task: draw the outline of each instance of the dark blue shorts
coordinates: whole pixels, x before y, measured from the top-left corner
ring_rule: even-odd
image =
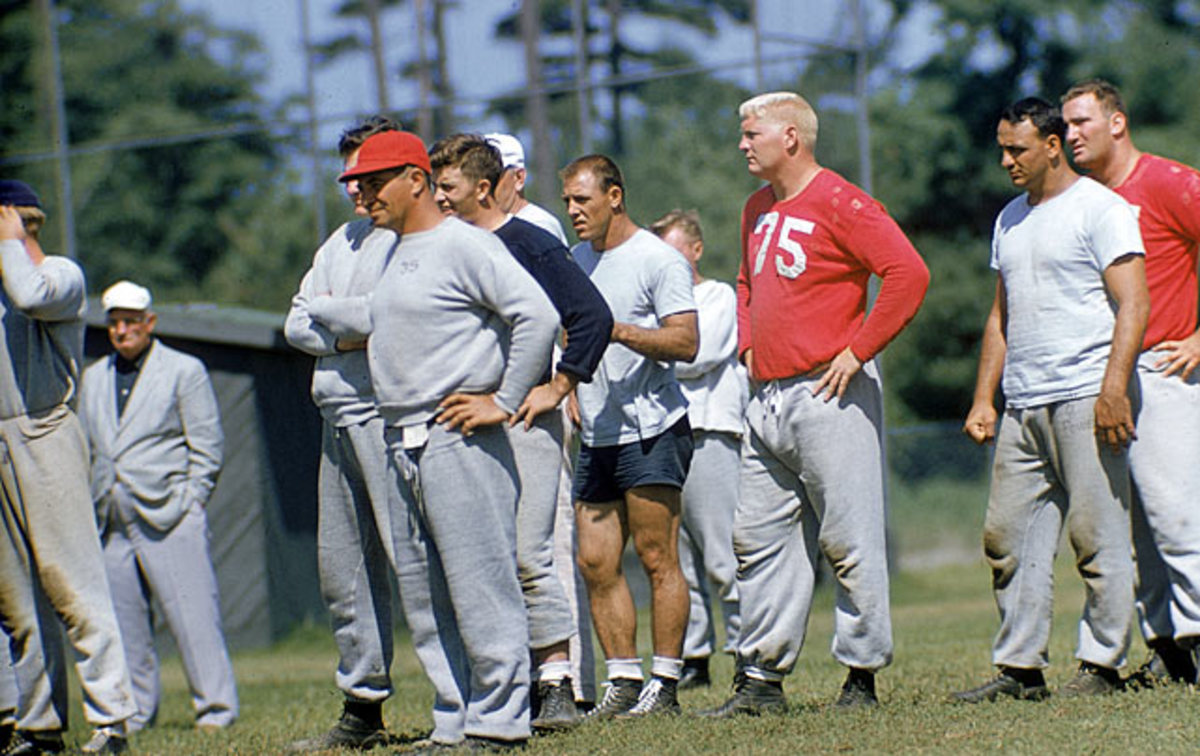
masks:
[[[625,492],[635,487],[659,485],[682,489],[689,470],[694,444],[690,426],[686,414],[668,430],[655,437],[616,446],[590,447],[586,444],[581,444],[574,477],[573,494],[575,500],[593,503],[603,503],[623,500]]]

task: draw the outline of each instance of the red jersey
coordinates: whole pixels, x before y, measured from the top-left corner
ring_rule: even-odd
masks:
[[[1196,331],[1198,292],[1197,272],[1200,243],[1200,171],[1155,155],[1143,154],[1126,180],[1114,190],[1135,207],[1146,253],[1145,264],[1151,309],[1142,349],[1147,349],[1165,340],[1183,339]]]
[[[739,355],[752,348],[755,379],[770,380],[802,375],[829,361],[849,345],[857,359],[866,362],[884,348],[915,315],[929,284],[929,272],[914,247],[879,202],[834,172],[823,168],[797,197],[777,202],[769,185],[749,197],[742,215],[742,258],[738,281]],[[870,315],[866,315],[870,274],[881,276],[882,284]]]

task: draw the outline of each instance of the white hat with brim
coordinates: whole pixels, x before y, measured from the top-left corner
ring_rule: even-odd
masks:
[[[117,309],[144,311],[149,309],[152,303],[152,297],[150,291],[146,288],[126,280],[122,280],[114,284],[104,291],[101,300],[103,308],[105,312]]]

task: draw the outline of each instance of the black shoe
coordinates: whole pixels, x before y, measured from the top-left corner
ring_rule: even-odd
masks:
[[[848,675],[843,685],[835,706],[840,709],[845,709],[876,706],[878,702],[875,692],[875,674],[871,671],[858,668],[850,668]]]
[[[580,723],[581,718],[575,704],[572,684],[569,677],[556,682],[539,682],[536,687],[539,704],[537,715],[531,720],[531,729],[538,731],[551,731],[568,729]]]
[[[5,756],[39,756],[43,754],[58,754],[63,752],[65,748],[61,733],[57,731],[27,731],[15,730],[11,735],[6,749],[1,752]]]
[[[6,722],[0,725],[0,755],[5,753],[15,735],[15,725],[11,722]],[[13,715],[13,710],[7,710],[1,714],[7,715]]]
[[[952,694],[951,701],[962,703],[977,703],[994,701],[1001,697],[1005,697],[1021,700],[1043,700],[1051,695],[1039,670],[1022,670],[1018,671],[1003,667],[997,676],[981,686]]]
[[[1120,689],[1120,678],[1116,670],[1086,662],[1081,662],[1075,677],[1059,688],[1057,695],[1065,698],[1105,695],[1115,692]]]
[[[1157,639],[1150,642],[1151,655],[1141,666],[1122,682],[1123,687],[1133,690],[1151,688],[1174,683],[1190,684],[1197,681],[1197,669],[1192,650],[1170,639]]]
[[[600,703],[585,716],[585,721],[604,721],[629,711],[638,703],[643,681],[624,678],[615,678],[605,684],[606,690]]]
[[[761,680],[740,674],[735,677],[734,693],[727,701],[717,708],[698,712],[698,716],[709,718],[728,718],[741,715],[756,716],[766,714],[784,714],[788,707],[782,688],[782,682]]]
[[[637,718],[660,715],[676,715],[680,713],[681,709],[677,699],[677,681],[654,675],[649,682],[643,688],[635,705],[626,712],[616,714],[615,718],[622,719]]]
[[[389,743],[389,737],[382,720],[381,704],[356,701],[345,701],[341,716],[338,721],[329,731],[318,737],[300,740],[289,744],[286,752],[292,754],[319,752],[336,748],[366,750]]]
[[[703,687],[711,687],[711,680],[709,670],[709,657],[696,657],[685,659],[683,669],[677,685],[677,690],[681,691]]]

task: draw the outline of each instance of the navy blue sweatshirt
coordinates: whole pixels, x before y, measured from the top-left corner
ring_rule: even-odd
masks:
[[[495,231],[515,258],[534,278],[546,293],[557,311],[566,334],[566,347],[556,370],[575,376],[580,382],[589,382],[603,355],[611,337],[613,318],[607,303],[588,277],[570,256],[568,249],[553,235],[522,219],[513,217]],[[551,377],[549,369],[538,383],[547,383]]]

